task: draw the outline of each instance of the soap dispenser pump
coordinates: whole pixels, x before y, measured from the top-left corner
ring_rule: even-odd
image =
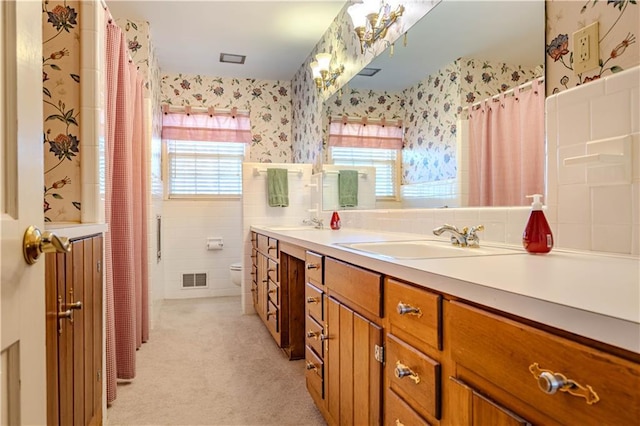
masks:
[[[541,194],[528,195],[527,198],[533,198],[531,213],[523,234],[522,242],[524,247],[529,253],[538,254],[548,253],[553,248],[553,236],[549,225],[542,210]]]

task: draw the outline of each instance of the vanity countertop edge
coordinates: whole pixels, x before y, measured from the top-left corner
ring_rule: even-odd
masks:
[[[404,241],[434,239],[424,235],[372,231],[359,229],[323,230],[272,230],[268,226],[252,225],[251,230],[346,262],[495,309],[640,354],[640,258],[636,257],[554,250],[547,255],[529,255],[523,248],[513,247],[515,254],[429,259],[396,259],[354,251],[336,244],[343,243],[382,241]]]
[[[54,232],[62,237],[66,237],[70,239],[74,239],[107,232],[109,226],[105,223],[45,223],[45,230]]]

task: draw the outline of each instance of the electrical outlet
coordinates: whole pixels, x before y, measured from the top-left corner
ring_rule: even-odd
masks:
[[[573,69],[575,75],[581,74],[585,72],[599,67],[599,48],[598,23],[597,21],[573,33],[573,45],[574,49],[573,58]]]

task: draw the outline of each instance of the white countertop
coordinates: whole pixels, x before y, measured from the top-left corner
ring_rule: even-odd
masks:
[[[545,255],[530,255],[522,247],[500,246],[513,248],[515,254],[431,259],[395,259],[356,251],[340,246],[335,243],[382,241],[402,241],[431,239],[411,234],[378,232],[353,229],[272,230],[267,226],[251,226],[253,230],[353,264],[525,318],[638,353],[640,353],[640,258],[632,257],[553,250]]]
[[[108,229],[108,225],[104,223],[66,223],[57,222],[53,223],[45,223],[45,230],[56,232],[57,236],[66,237],[70,239],[79,238],[106,232]]]

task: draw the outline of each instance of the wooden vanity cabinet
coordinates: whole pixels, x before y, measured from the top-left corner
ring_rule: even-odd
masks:
[[[305,365],[306,371],[305,375],[307,388],[317,407],[322,411],[326,418],[326,385],[325,381],[326,373],[325,363],[326,331],[326,315],[325,311],[326,297],[324,290],[324,256],[306,250],[305,255],[305,295],[304,299],[305,319]]]
[[[456,370],[456,380],[462,382],[476,393],[513,411],[515,416],[537,424],[636,424],[640,418],[640,364],[546,331],[529,324],[456,301],[445,303],[445,335]],[[569,392],[561,391],[546,393],[540,387],[552,386],[555,381],[560,385],[564,382],[573,384]],[[455,407],[451,407],[454,412],[460,411]]]
[[[383,336],[381,323],[382,311],[382,275],[328,257],[325,261],[324,273],[325,285],[328,294],[326,308],[327,321],[326,325],[327,341],[325,361],[326,406],[329,424],[350,425],[380,425],[382,420],[382,360]]]
[[[47,423],[51,425],[99,425],[102,421],[102,375],[103,289],[102,271],[103,253],[103,235],[96,235],[71,240],[71,253],[47,253],[45,271],[46,326]]]
[[[418,287],[387,277],[385,283],[386,338],[385,343],[385,424],[414,424],[418,418],[424,423],[436,424],[441,419],[442,405],[442,296]]]
[[[258,233],[252,233],[252,278],[251,289],[254,308],[264,323],[278,345],[285,352],[289,359],[300,359],[304,357],[304,310],[303,306],[304,290],[304,261],[285,251],[278,240]]]

